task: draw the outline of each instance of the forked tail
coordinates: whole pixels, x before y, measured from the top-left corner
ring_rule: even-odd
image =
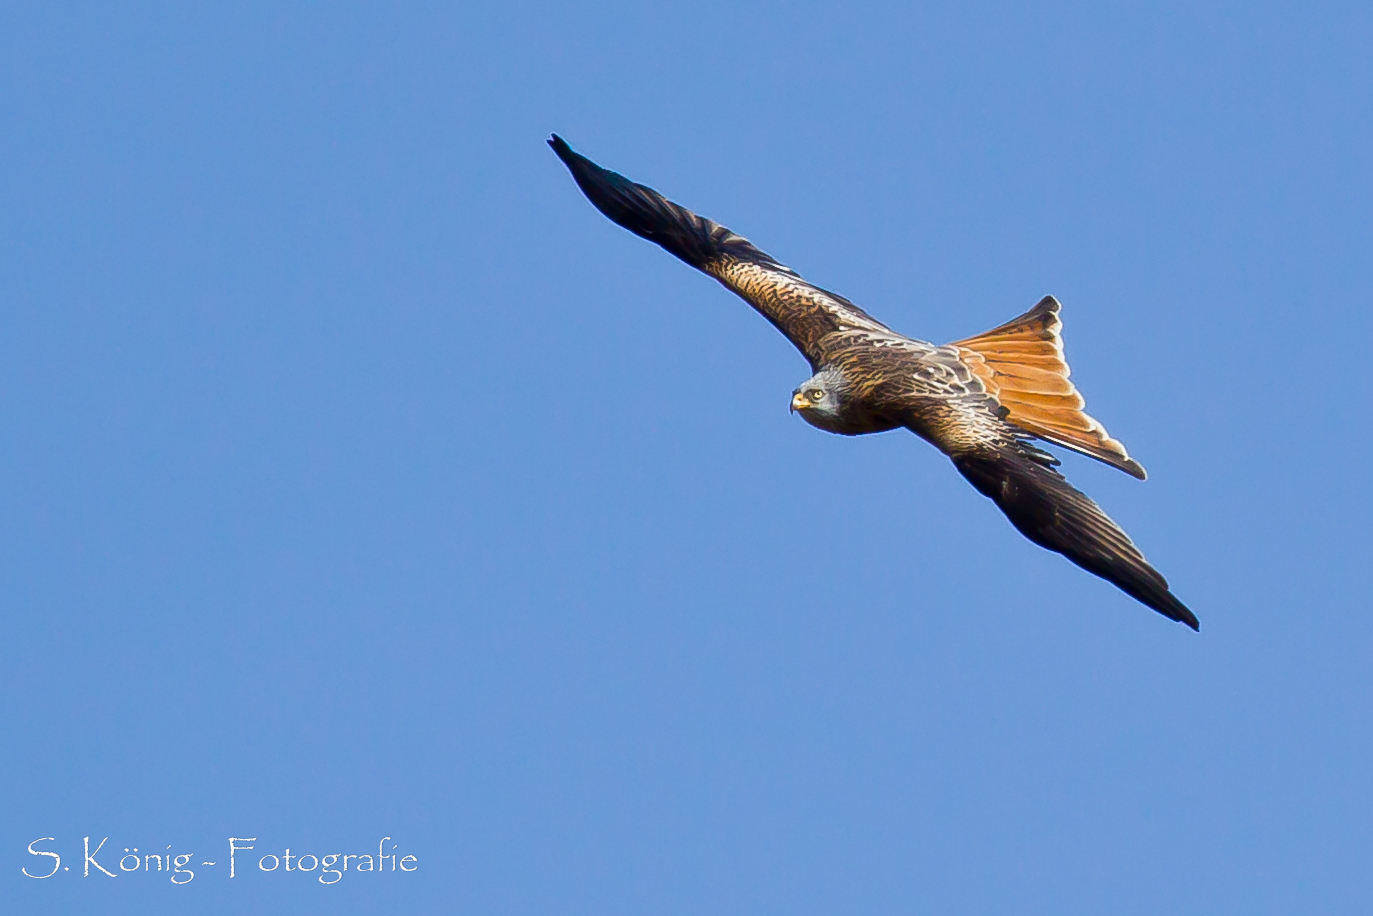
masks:
[[[954,343],[966,364],[1008,412],[1005,419],[1035,436],[1102,461],[1140,479],[1146,479],[1145,468],[1129,457],[1123,444],[1110,437],[1103,425],[1084,411],[1085,401],[1070,380],[1061,335],[1060,304],[1050,295],[1020,317],[980,335]]]

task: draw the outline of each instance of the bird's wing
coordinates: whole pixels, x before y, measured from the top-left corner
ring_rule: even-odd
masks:
[[[814,286],[739,235],[664,198],[660,193],[601,167],[574,151],[556,134],[548,142],[592,204],[615,223],[655,243],[692,266],[712,276],[749,303],[785,335],[818,369],[819,360],[818,341],[833,332],[851,328],[893,333],[843,297]]]
[[[1073,563],[1111,583],[1149,607],[1196,630],[1200,627],[1196,616],[1170,592],[1167,581],[1147,561],[1126,533],[1091,499],[1071,485],[1056,469],[1057,459],[1028,442],[1025,434],[1003,419],[1008,411],[986,393],[979,391],[975,380],[964,393],[934,398],[912,396],[907,407],[908,426],[947,453],[960,472],[978,491],[994,501],[1020,533],[1036,544],[1064,555]]]

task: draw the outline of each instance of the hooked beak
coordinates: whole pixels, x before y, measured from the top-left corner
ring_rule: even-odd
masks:
[[[793,413],[799,410],[807,409],[813,406],[812,402],[800,392],[796,392],[793,396],[791,403],[790,409]]]

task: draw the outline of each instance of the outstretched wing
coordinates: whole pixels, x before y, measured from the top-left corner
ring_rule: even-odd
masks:
[[[1033,445],[1003,417],[1007,412],[986,394],[974,391],[938,402],[912,403],[909,426],[949,454],[956,467],[977,490],[994,501],[1020,533],[1035,543],[1065,556],[1076,565],[1106,580],[1149,607],[1196,630],[1200,625],[1195,615],[1170,592],[1167,581],[1147,561],[1126,533],[1091,499],[1071,485],[1055,468],[1059,461]]]
[[[688,264],[712,276],[749,303],[785,335],[818,370],[819,362],[818,342],[829,333],[847,329],[867,329],[891,334],[890,330],[841,296],[814,286],[739,235],[664,198],[660,193],[599,166],[574,151],[556,134],[547,142],[567,167],[586,197],[609,219],[640,236],[654,242]]]

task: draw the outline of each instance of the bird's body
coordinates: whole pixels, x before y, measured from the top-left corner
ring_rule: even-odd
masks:
[[[1197,618],[1169,590],[1166,581],[1145,560],[1126,534],[1090,499],[1072,487],[1055,469],[1059,461],[1032,443],[1036,438],[1081,452],[1143,479],[1146,473],[1084,408],[1084,401],[1070,381],[1060,335],[1059,303],[1050,296],[1013,321],[975,337],[942,346],[900,335],[842,297],[813,285],[738,235],[577,154],[555,135],[549,142],[591,202],[607,217],[710,275],[743,298],[793,342],[810,363],[814,376],[793,391],[792,408],[817,429],[854,436],[906,427],[946,454],[974,487],[994,501],[1023,535],[1108,581],[1163,615],[1198,629]]]

